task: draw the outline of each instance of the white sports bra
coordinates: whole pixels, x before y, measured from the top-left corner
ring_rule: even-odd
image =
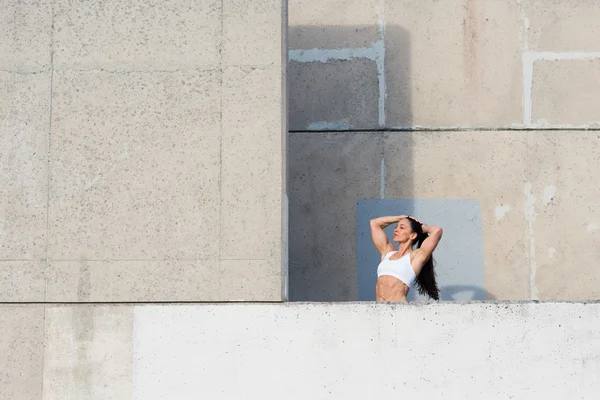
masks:
[[[416,278],[416,275],[412,267],[410,259],[410,252],[401,258],[396,260],[390,260],[391,255],[398,252],[396,251],[392,251],[387,253],[378,266],[377,271],[378,277],[385,275],[393,276],[401,281],[410,287],[414,282]]]

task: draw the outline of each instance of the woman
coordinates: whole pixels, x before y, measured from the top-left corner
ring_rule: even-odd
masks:
[[[400,216],[389,216],[372,219],[370,223],[372,238],[375,246],[380,253],[382,258],[377,270],[378,278],[376,288],[376,298],[377,302],[386,301],[407,301],[407,296],[410,286],[415,282],[420,294],[426,294],[434,300],[439,300],[439,290],[436,283],[432,253],[437,246],[442,236],[442,229],[438,227],[428,226],[411,216],[402,215]],[[398,223],[394,231],[393,241],[399,244],[398,250],[389,242],[386,234],[383,229],[394,223]],[[417,248],[413,249],[416,243]]]

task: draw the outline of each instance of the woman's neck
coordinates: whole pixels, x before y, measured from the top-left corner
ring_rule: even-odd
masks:
[[[399,247],[398,252],[401,256],[407,255],[405,254],[410,253],[412,252],[412,242],[405,242],[403,243],[399,243]]]

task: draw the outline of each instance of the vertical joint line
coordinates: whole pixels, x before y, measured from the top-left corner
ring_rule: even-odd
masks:
[[[224,45],[223,41],[224,23],[224,0],[221,0],[220,5],[220,40],[219,44],[220,88],[219,124],[219,129],[220,133],[219,140],[219,211],[218,244],[218,274],[217,278],[218,296],[219,300],[221,297],[221,254],[222,232],[222,227],[223,211],[222,213],[223,195],[222,185],[223,179],[223,103],[224,105],[223,98],[224,94],[223,85],[223,76],[224,72],[223,61],[223,49]]]
[[[530,126],[532,121],[532,96],[533,76],[534,58],[529,49],[528,37],[529,35],[529,19],[524,14],[522,9],[520,9],[521,17],[523,23],[522,47],[522,59],[523,81],[523,125],[526,127]],[[522,6],[519,2],[519,7],[522,8]]]
[[[379,35],[379,43],[375,44],[378,47],[374,49],[376,54],[376,65],[378,73],[379,105],[378,120],[380,127],[384,127],[386,122],[385,104],[387,91],[386,87],[385,70],[385,57],[386,53],[385,38],[385,22],[384,18],[385,10],[385,1],[378,9],[379,23],[378,29]]]
[[[385,199],[385,161],[383,157],[381,161],[380,176],[380,199]]]
[[[53,97],[53,83],[54,67],[53,63],[54,55],[54,34],[55,12],[55,2],[53,2],[51,9],[51,37],[50,62],[49,115],[47,153],[47,193],[46,216],[46,233],[45,254],[44,277],[45,282],[49,265],[49,257],[48,253],[49,245],[49,216],[51,173],[51,141],[52,123],[53,105],[52,101]],[[41,391],[40,396],[45,398],[45,379],[44,375],[45,355],[46,351],[43,351],[41,358]],[[46,317],[47,309],[43,306],[42,330],[44,349],[46,348]],[[43,300],[47,301],[46,297],[47,293],[47,285],[44,281]]]
[[[532,120],[532,93],[533,79],[534,57],[527,52],[523,54],[523,62],[522,60],[523,68],[523,99],[524,97],[523,106],[523,123],[525,127],[531,126]]]
[[[51,146],[53,110],[53,85],[54,67],[53,63],[54,55],[54,35],[55,13],[55,6],[53,1],[51,12],[51,36],[50,59],[49,106],[48,136],[47,139],[47,187],[46,218],[46,229],[45,252],[44,278],[45,278],[49,263],[49,238],[50,234],[49,223],[50,201],[51,191],[51,178],[52,174],[51,169]],[[43,299],[46,301],[46,285],[44,285]]]

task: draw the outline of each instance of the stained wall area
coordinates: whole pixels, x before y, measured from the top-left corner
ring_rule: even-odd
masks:
[[[286,240],[286,158],[287,116],[285,71],[287,48],[285,37],[287,17],[285,3],[271,0],[125,1],[1,0],[2,20],[0,27],[0,253],[0,301],[22,302],[282,300],[285,296]]]
[[[463,259],[485,278],[480,286],[464,289],[456,299],[545,300],[579,300],[600,298],[600,273],[596,265],[600,254],[600,183],[596,166],[600,155],[600,111],[594,106],[600,99],[599,72],[600,60],[600,30],[594,22],[600,15],[598,2],[459,0],[449,2],[400,0],[289,0],[290,201],[290,296],[291,300],[358,301],[361,265],[375,269],[379,259],[364,260],[357,224],[360,218],[358,204],[385,200],[404,205],[394,211],[404,215],[425,201],[435,201],[445,213],[463,213],[463,208],[451,209],[451,203],[472,202],[477,213],[463,235],[459,224],[445,220],[432,210],[417,216],[429,224],[447,224],[437,259],[440,274],[454,277],[452,283],[441,277],[442,290],[449,285],[460,286],[462,273],[451,268]],[[483,241],[469,239],[480,220]],[[373,208],[374,215],[393,210]]]

